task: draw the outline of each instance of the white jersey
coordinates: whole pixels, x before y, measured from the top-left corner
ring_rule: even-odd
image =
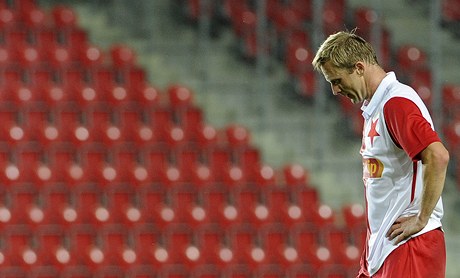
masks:
[[[385,235],[398,217],[419,214],[423,184],[423,173],[422,162],[410,156],[407,151],[401,146],[388,126],[388,121],[385,117],[384,107],[392,98],[394,104],[397,100],[406,99],[416,104],[418,115],[422,115],[421,120],[426,122],[434,135],[430,135],[430,139],[418,148],[422,147],[420,151],[437,138],[429,112],[417,93],[411,88],[397,81],[394,73],[390,72],[383,80],[370,101],[364,104],[362,108],[365,119],[362,142],[361,153],[363,160],[363,177],[367,209],[368,232],[367,255],[368,271],[370,275],[375,274],[382,265],[386,257],[397,247]],[[425,228],[411,237],[414,237],[440,227],[443,214],[442,200],[440,198]],[[402,125],[411,123],[409,121],[401,120]],[[402,140],[406,139],[398,137]]]

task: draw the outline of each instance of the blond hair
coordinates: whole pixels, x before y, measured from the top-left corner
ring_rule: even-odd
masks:
[[[320,46],[313,60],[312,64],[315,70],[321,71],[320,67],[330,60],[335,67],[340,68],[352,69],[358,61],[366,62],[370,64],[378,64],[376,54],[371,44],[359,36],[353,33],[354,31],[350,32],[346,31],[341,31],[329,36]]]

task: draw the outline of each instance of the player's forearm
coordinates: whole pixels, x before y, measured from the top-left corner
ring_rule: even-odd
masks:
[[[425,226],[442,193],[444,186],[449,158],[449,154],[442,144],[438,142],[432,144],[422,152],[422,162],[424,166],[424,174],[423,178],[424,186],[422,196],[421,209],[418,218]]]

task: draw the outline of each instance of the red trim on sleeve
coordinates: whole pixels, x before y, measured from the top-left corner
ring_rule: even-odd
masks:
[[[404,150],[412,159],[417,160],[419,159],[418,155],[430,144],[440,140],[437,134],[432,128],[430,124],[423,116],[416,104],[409,99],[401,97],[394,97],[387,101],[384,107],[384,115],[387,127],[392,138],[396,145]]]

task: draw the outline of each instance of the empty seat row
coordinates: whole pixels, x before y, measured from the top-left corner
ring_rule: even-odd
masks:
[[[289,229],[277,224],[268,225],[257,229],[250,225],[235,225],[226,229],[215,225],[206,225],[196,228],[181,224],[173,225],[161,232],[154,226],[148,224],[127,228],[115,225],[97,229],[87,225],[75,226],[67,230],[54,226],[45,226],[32,231],[20,226],[10,226],[1,237],[5,243],[0,250],[3,259],[0,263],[0,267],[13,266],[52,266],[62,268],[81,265],[86,266],[94,271],[104,266],[119,266],[125,269],[138,265],[150,265],[158,269],[170,266],[182,265],[188,271],[204,265],[213,265],[223,268],[232,265],[244,265],[252,269],[267,265],[277,265],[286,269],[303,264],[316,271],[330,264],[356,268],[361,253],[359,235],[353,235],[346,231],[334,228],[319,233],[315,228],[308,225],[300,225]]]

